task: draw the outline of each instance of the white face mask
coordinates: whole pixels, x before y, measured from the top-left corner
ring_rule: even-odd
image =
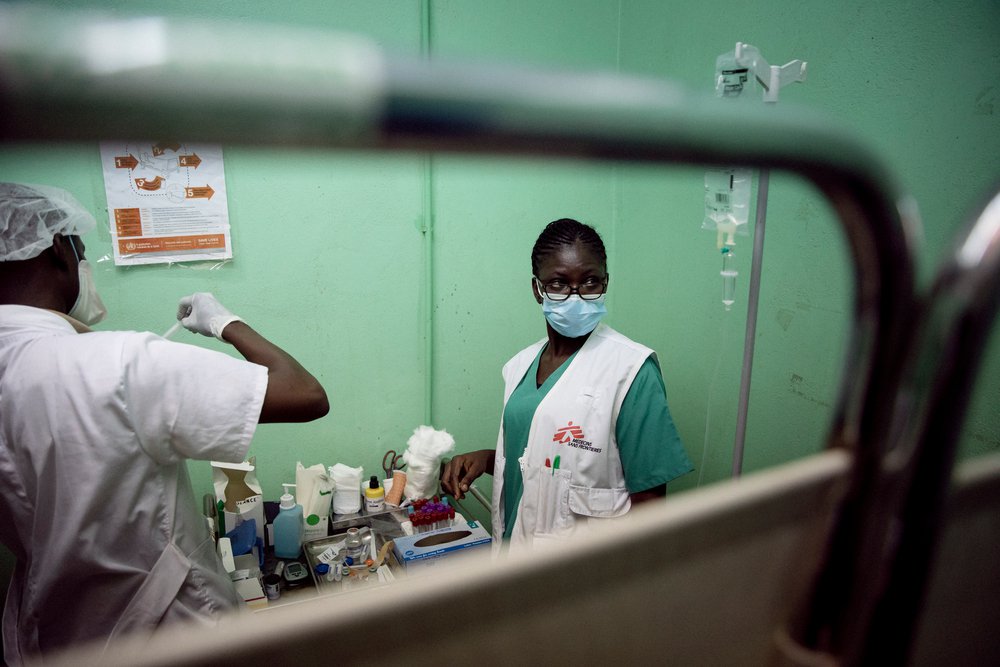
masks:
[[[103,320],[108,313],[98,293],[94,283],[90,263],[86,260],[79,260],[79,256],[76,252],[74,243],[70,241],[78,260],[79,293],[77,299],[68,315],[87,325],[93,325]]]

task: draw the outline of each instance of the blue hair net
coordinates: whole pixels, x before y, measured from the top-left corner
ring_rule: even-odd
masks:
[[[96,219],[66,190],[50,186],[9,183],[0,183],[0,262],[24,260],[36,257],[53,244],[54,234],[81,235],[93,230],[96,226]]]

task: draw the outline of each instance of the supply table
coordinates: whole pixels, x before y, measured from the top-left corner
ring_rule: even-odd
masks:
[[[315,598],[341,594],[390,584],[397,578],[406,576],[405,569],[392,548],[385,546],[391,541],[411,535],[412,528],[405,508],[388,507],[383,511],[371,514],[364,512],[348,515],[331,514],[328,535],[304,542],[302,554],[296,562],[303,563],[310,574],[303,585],[289,587],[283,577],[281,594],[278,599],[268,600],[266,606],[253,606],[253,611],[259,612]],[[366,557],[376,562],[382,554],[385,560],[375,571],[370,572],[364,562],[351,566],[351,575],[342,576],[338,582],[316,574],[316,566],[322,562],[328,562],[333,552],[343,553],[344,545],[350,528],[357,528],[364,544]],[[272,573],[280,561],[267,551],[264,572]],[[454,526],[464,527],[469,524],[461,514],[456,514]]]

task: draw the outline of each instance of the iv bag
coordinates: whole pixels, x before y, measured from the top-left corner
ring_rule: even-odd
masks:
[[[747,225],[749,214],[750,190],[752,174],[750,169],[732,168],[705,171],[704,191],[705,213],[701,229],[717,231],[717,245],[720,249],[724,245],[735,246],[734,235],[749,236]]]
[[[736,62],[733,51],[718,57],[716,63],[716,95],[720,97],[736,97],[742,94],[744,87],[748,83],[749,73],[748,68],[739,66]]]
[[[709,169],[705,175],[705,214],[701,228],[717,232],[717,247],[735,246],[735,235],[749,236],[747,225],[748,220],[752,171],[744,168]],[[715,95],[729,104],[737,103],[741,106],[753,103],[758,97],[757,79],[750,67],[737,61],[734,50],[717,56],[715,67]]]
[[[735,51],[729,51],[718,56],[715,65],[715,96],[730,99],[739,98],[744,100],[759,99],[759,91],[756,77],[749,67],[736,61]]]

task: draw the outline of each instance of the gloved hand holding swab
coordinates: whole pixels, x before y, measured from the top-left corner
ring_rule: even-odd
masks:
[[[168,339],[174,334],[176,333],[179,328],[181,328],[181,325],[179,321],[177,321],[164,333],[162,335],[163,338]]]
[[[190,305],[182,305],[178,307],[177,320],[162,336],[163,338],[168,339],[172,337],[182,326],[180,320],[190,315],[192,309]]]
[[[179,307],[183,312],[178,315],[182,325],[191,331],[222,340],[222,332],[229,323],[244,320],[228,311],[211,293],[202,292],[181,298]]]

